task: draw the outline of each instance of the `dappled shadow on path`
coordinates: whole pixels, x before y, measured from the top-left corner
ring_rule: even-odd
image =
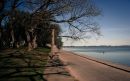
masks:
[[[68,66],[62,62],[59,58],[56,58],[59,56],[55,56],[57,57],[52,59],[54,60],[48,60],[50,61],[46,64],[49,66],[53,66],[51,67],[47,67],[44,71],[44,78],[48,80],[46,81],[78,81],[73,77],[72,77],[68,71],[65,66]]]

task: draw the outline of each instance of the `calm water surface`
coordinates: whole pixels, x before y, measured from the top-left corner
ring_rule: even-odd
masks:
[[[130,46],[115,46],[117,47],[113,46],[115,47],[109,46],[93,46],[91,47],[64,47],[64,50],[66,50],[74,52],[79,54],[91,56],[96,58],[104,60],[109,61],[120,64],[128,66],[130,66]]]

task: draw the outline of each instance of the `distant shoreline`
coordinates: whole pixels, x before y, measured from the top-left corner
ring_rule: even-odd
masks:
[[[116,46],[107,45],[109,46],[105,45],[100,45],[102,46],[63,46],[63,48],[66,47],[130,47],[130,45],[126,45]]]

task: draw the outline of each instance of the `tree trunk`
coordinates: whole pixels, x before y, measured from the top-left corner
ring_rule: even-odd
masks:
[[[32,40],[32,46],[33,50],[35,48],[37,48],[36,37],[38,36],[35,35]]]
[[[27,50],[30,51],[32,49],[30,36],[28,31],[26,31],[27,44]]]
[[[36,38],[37,37],[34,33],[34,30],[33,32],[30,28],[30,30],[26,32],[27,39],[28,51],[30,51],[37,47]]]
[[[17,48],[21,47],[19,46],[19,42],[16,42],[16,48]]]
[[[14,45],[12,46],[15,47],[15,42],[14,33],[12,29],[11,30],[10,32],[12,41],[10,42]]]
[[[32,49],[32,47],[31,42],[28,42],[28,49],[26,50],[31,51]]]

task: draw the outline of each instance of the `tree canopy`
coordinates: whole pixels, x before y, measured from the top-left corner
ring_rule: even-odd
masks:
[[[53,28],[56,30],[55,35],[57,39],[56,38],[55,42],[61,40],[61,37],[68,37],[74,39],[79,39],[84,38],[86,33],[91,32],[98,34],[100,34],[99,29],[97,23],[96,23],[90,20],[94,17],[100,15],[100,11],[91,0],[1,0],[0,3],[0,24],[1,22],[0,29],[0,47],[5,46],[10,47],[11,45],[14,47],[19,47],[19,46],[21,43],[27,45],[29,49],[30,48],[34,48],[38,46],[44,46],[48,43],[50,43],[51,35],[50,33],[52,28]],[[60,34],[61,29],[68,29],[66,30],[70,32],[66,34]],[[60,23],[61,24],[66,24],[66,28],[65,26],[61,27]],[[6,38],[5,36],[6,34]]]

